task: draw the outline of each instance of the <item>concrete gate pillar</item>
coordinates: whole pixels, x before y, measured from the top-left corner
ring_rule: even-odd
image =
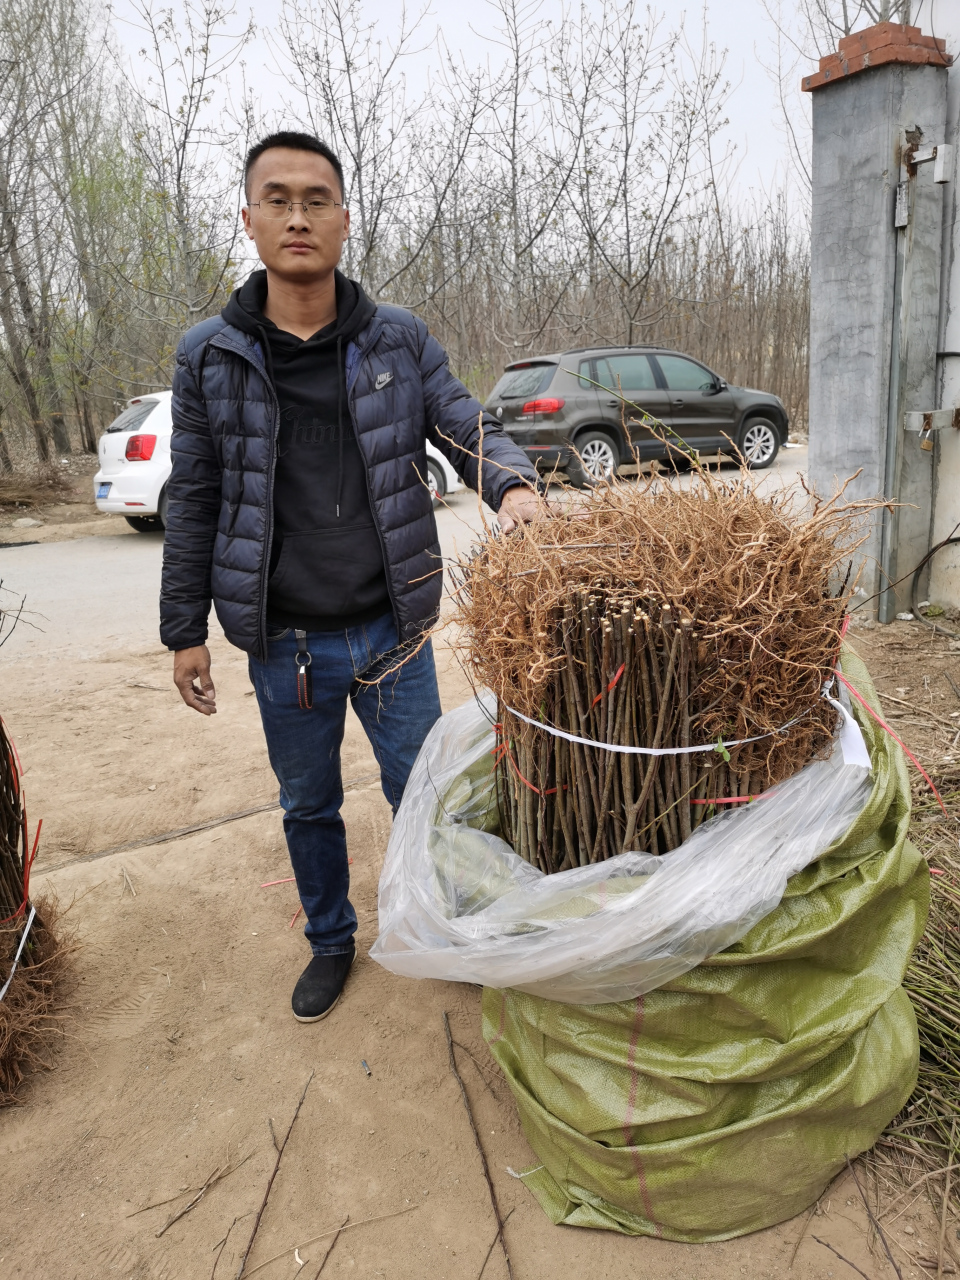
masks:
[[[948,425],[936,432],[934,525],[931,536],[935,544],[955,533],[960,517],[960,432],[955,411],[960,405],[960,192],[956,179],[945,188],[944,226],[941,298],[941,324],[938,357],[938,396],[935,403]],[[928,593],[931,600],[946,605],[960,606],[960,545],[951,545],[939,552],[931,563]],[[932,29],[945,38],[948,50],[960,48],[960,5],[954,0],[929,0],[929,19]],[[946,141],[953,144],[955,157],[960,157],[960,65],[953,65],[948,72]],[[951,629],[957,630],[957,623],[948,623]]]
[[[840,41],[839,52],[821,60],[820,71],[804,78],[802,88],[813,93],[810,378],[810,476],[820,495],[830,495],[837,482],[861,472],[847,490],[847,497],[871,498],[880,495],[901,506],[886,510],[873,523],[865,548],[861,592],[866,597],[878,596],[881,622],[909,607],[910,579],[893,589],[888,585],[912,570],[929,550],[933,516],[934,452],[918,431],[905,431],[905,413],[930,410],[936,405],[944,183],[952,177],[945,140],[948,58],[941,41],[922,35],[919,28],[884,22]]]

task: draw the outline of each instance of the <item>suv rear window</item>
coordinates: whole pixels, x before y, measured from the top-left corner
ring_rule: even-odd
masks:
[[[108,433],[135,430],[143,424],[159,402],[155,399],[144,399],[138,403],[127,407],[106,429]]]
[[[604,387],[615,391],[620,388],[634,390],[655,389],[657,384],[649,359],[646,355],[626,354],[621,356],[612,356],[596,359],[597,381]]]
[[[557,367],[553,364],[543,365],[528,365],[528,366],[507,370],[495,386],[489,398],[507,399],[528,398],[537,395],[548,387]]]

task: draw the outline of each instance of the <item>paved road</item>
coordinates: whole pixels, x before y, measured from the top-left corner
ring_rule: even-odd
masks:
[[[24,616],[0,652],[3,665],[69,651],[74,657],[87,658],[111,650],[160,646],[158,634],[158,602],[163,538],[158,533],[132,536],[117,516],[117,534],[22,546],[0,546],[0,580],[6,607],[25,596]],[[442,548],[446,556],[467,549],[483,524],[475,495],[468,491],[451,496],[448,507],[437,512]],[[764,487],[794,484],[798,472],[806,472],[806,448],[781,453],[774,467],[764,477]]]

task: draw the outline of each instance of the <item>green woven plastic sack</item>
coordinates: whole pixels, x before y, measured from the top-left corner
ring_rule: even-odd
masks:
[[[553,1222],[691,1242],[723,1240],[790,1218],[810,1205],[850,1157],[870,1147],[912,1093],[919,1063],[914,1013],[901,984],[907,963],[926,922],[930,874],[907,835],[911,795],[902,751],[864,712],[857,716],[872,758],[874,785],[869,803],[849,831],[820,859],[790,880],[783,902],[735,945],[661,988],[626,1003],[568,1006],[519,992],[484,989],[483,1034],[514,1091],[523,1127],[539,1163],[521,1176]],[[877,699],[863,663],[847,650],[842,665],[846,675],[874,707]]]

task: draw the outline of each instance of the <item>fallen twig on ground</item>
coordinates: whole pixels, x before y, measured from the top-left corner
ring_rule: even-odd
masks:
[[[261,1204],[257,1212],[251,1234],[241,1260],[236,1276],[236,1280],[240,1280],[244,1273],[247,1259],[255,1241],[262,1217],[265,1210],[274,1181],[277,1175],[284,1151],[298,1117],[309,1086],[316,1072],[312,1071],[304,1087],[287,1131],[282,1143],[277,1149],[276,1160],[266,1186]]]
[[[233,1164],[228,1163],[225,1167],[216,1169],[209,1177],[190,1202],[170,1217],[161,1229],[155,1233],[157,1238],[161,1237],[172,1225],[189,1212],[199,1203],[208,1190],[229,1176],[245,1163],[251,1156],[252,1152]]]
[[[478,1274],[477,1280],[482,1280],[484,1272],[494,1249],[500,1237],[500,1232],[498,1228],[498,1231],[491,1242],[486,1254],[482,1265]],[[515,1209],[511,1209],[503,1219],[504,1226],[515,1211]]]
[[[870,1206],[862,1188],[855,1169],[848,1155],[846,1161],[848,1169],[851,1174],[872,1226],[879,1237],[889,1260],[899,1280],[902,1280],[902,1273],[892,1257],[887,1238]]]
[[[233,1228],[242,1217],[249,1216],[245,1215],[235,1216],[222,1240],[212,1247],[216,1252],[216,1256],[211,1274],[210,1280],[215,1280],[215,1275],[219,1261]]]
[[[44,865],[34,868],[34,875],[45,875],[66,867],[101,859],[119,853],[148,847],[177,840],[186,836],[215,828],[219,826],[278,809],[280,801],[272,801],[258,806],[169,831],[162,834],[128,842],[89,854],[85,854],[51,866]],[[380,777],[378,772],[343,781],[343,790],[349,790]]]
[[[328,1260],[334,1250],[342,1232],[350,1219],[348,1214],[334,1236],[332,1241],[326,1251],[318,1269],[314,1276],[314,1280],[318,1280],[325,1267]]]
[[[282,1257],[304,1248],[330,1235],[338,1234],[343,1231],[385,1220],[411,1212],[420,1208],[418,1203],[393,1212],[359,1220],[355,1222],[346,1222],[299,1243],[288,1247],[260,1263],[249,1271],[245,1273],[247,1280],[254,1275]]]
[[[805,1237],[813,1216],[816,1212],[819,1202],[818,1200],[809,1210],[804,1221],[803,1226],[794,1246],[790,1261],[788,1265],[788,1270],[793,1268],[800,1247]]]
[[[940,1229],[938,1242],[937,1263],[937,1280],[941,1280],[944,1269],[943,1258],[949,1203],[950,1188],[952,1176],[952,1159],[955,1147],[956,1127],[956,1116],[952,1122],[948,1154],[948,1163],[945,1186],[942,1200]]]
[[[960,725],[954,720],[948,719],[939,715],[930,708],[893,696],[881,690],[877,690],[878,695],[882,700],[892,702],[915,711],[926,719],[931,719],[952,730],[960,729]]]
[[[450,1069],[457,1082],[469,1120],[487,1184],[491,1203],[498,1226],[498,1236],[503,1252],[509,1277],[513,1280],[513,1270],[503,1232],[504,1222],[502,1218],[484,1150],[479,1135],[465,1087],[457,1066],[451,1030],[447,1013],[444,1011],[442,1016],[448,1049]]]
[[[455,1046],[463,1050],[474,1065],[483,1084],[495,1099],[499,1102],[498,1096],[486,1078],[480,1064],[469,1048],[458,1041],[453,1041]]]
[[[898,1202],[919,1188],[922,1188],[917,1197],[894,1215],[887,1225],[891,1225],[910,1208],[923,1193],[923,1189],[928,1181],[946,1175],[947,1172],[960,1168],[960,1164],[953,1163],[942,1168],[931,1170],[923,1175],[897,1196],[886,1208],[885,1214],[889,1214]]]
[[[819,1244],[826,1248],[855,1271],[866,1280],[873,1280],[864,1271],[838,1251],[834,1246],[816,1236],[810,1237]]]

